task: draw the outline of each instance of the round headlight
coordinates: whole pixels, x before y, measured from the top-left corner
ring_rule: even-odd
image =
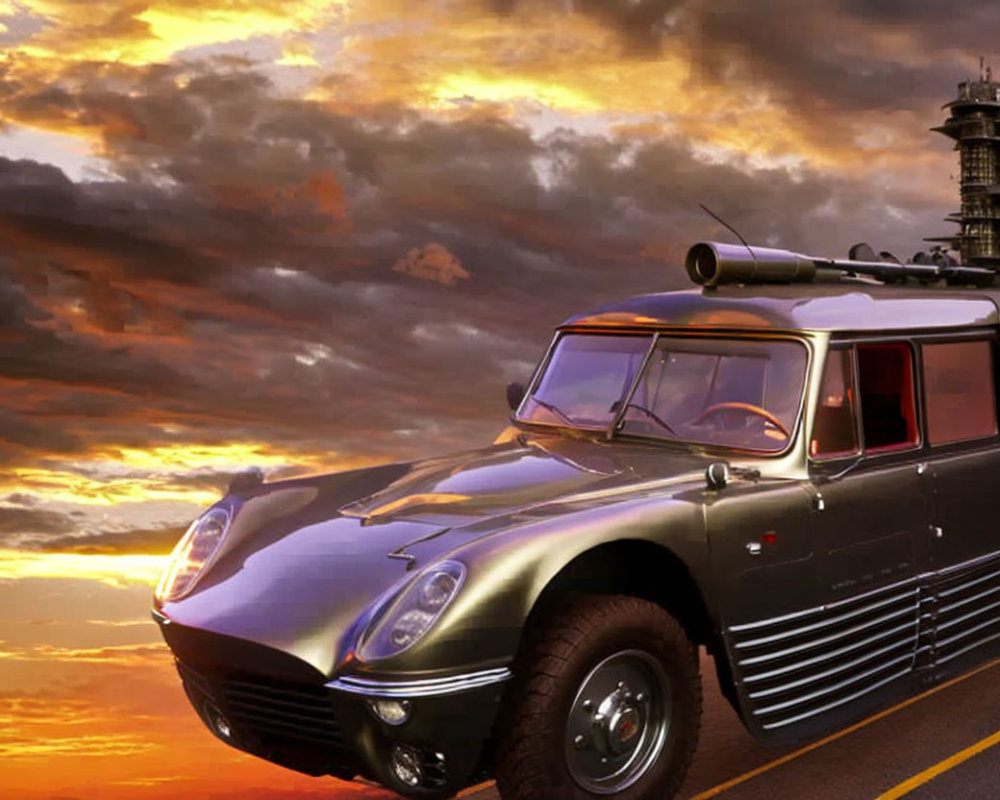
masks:
[[[182,596],[192,589],[197,578],[206,566],[216,555],[231,525],[232,513],[228,507],[219,505],[210,509],[192,523],[173,551],[169,564],[162,576],[156,590],[156,597],[162,601],[175,600]]]
[[[428,568],[412,581],[366,638],[360,650],[359,656],[365,660],[374,660],[398,654],[413,645],[430,630],[458,592],[464,580],[467,568],[458,561],[443,561]]]
[[[446,604],[454,593],[457,587],[458,579],[449,571],[441,569],[435,571],[419,584],[419,601],[422,608],[431,612],[438,610]]]

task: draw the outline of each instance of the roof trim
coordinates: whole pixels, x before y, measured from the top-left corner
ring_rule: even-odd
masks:
[[[679,327],[705,329],[820,331],[938,330],[975,326],[995,326],[1000,324],[1000,292],[983,289],[900,288],[856,283],[849,285],[814,285],[726,286],[717,289],[687,290],[637,296],[569,318],[559,327],[590,326],[605,328],[646,328]]]

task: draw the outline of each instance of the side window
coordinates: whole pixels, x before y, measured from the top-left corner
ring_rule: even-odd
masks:
[[[927,416],[928,438],[931,444],[940,444],[984,437],[994,435],[997,431],[991,346],[988,340],[923,345],[922,350]]]
[[[898,449],[915,445],[919,441],[915,407],[912,356],[909,346],[902,343],[886,344],[859,345],[857,349],[859,384],[859,395],[864,443],[867,452]]]
[[[819,458],[834,458],[856,454],[859,450],[855,407],[854,366],[853,349],[836,349],[830,351],[826,362],[810,445],[810,455]]]

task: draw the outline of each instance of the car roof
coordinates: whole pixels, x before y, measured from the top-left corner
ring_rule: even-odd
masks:
[[[905,331],[997,325],[1000,320],[1000,291],[988,289],[903,287],[857,282],[810,284],[731,286],[648,294],[609,304],[568,319],[559,327],[590,326],[605,328],[628,328],[691,327],[758,330],[769,329],[792,331]]]

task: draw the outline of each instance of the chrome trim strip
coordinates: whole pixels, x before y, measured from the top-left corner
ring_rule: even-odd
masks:
[[[803,617],[811,614],[825,612],[862,599],[909,585],[917,581],[924,582],[931,579],[946,577],[966,569],[995,560],[1000,560],[1000,550],[998,550],[937,571],[929,571],[877,589],[851,596],[842,600],[774,617],[742,624],[728,626],[728,631],[735,632],[760,628]]]
[[[373,697],[394,698],[403,698],[426,697],[452,694],[507,681],[514,675],[509,668],[497,668],[443,678],[403,681],[376,680],[352,676],[343,676],[326,684],[326,688]]]
[[[801,644],[778,651],[771,652],[738,661],[739,666],[750,665],[770,661],[800,652],[810,650],[822,645],[833,643],[852,635],[872,628],[899,617],[913,614],[917,607],[916,602],[912,607],[908,607],[892,613],[887,614],[862,624],[851,627],[832,635],[810,640]],[[915,617],[909,625],[917,627],[917,619]]]
[[[904,593],[833,617],[827,618],[796,628],[756,639],[740,642],[735,645],[736,648],[746,648],[794,637],[812,631],[828,627],[898,602],[915,596],[920,593],[918,588],[914,588]]]
[[[761,725],[766,731],[794,723],[825,712],[859,698],[899,678],[910,674],[911,670],[907,668],[888,677],[864,689],[814,710],[786,719],[777,722]]]
[[[743,624],[728,626],[729,632],[738,632],[772,625],[806,616],[812,614],[825,612],[871,597],[896,589],[908,586],[924,576],[916,576],[873,590],[855,595],[845,599],[780,616]]]
[[[1000,617],[993,617],[985,621],[947,638],[935,641],[935,645],[938,650],[949,646],[955,642],[977,632],[994,625],[1000,623]]]
[[[767,689],[748,693],[750,699],[762,698],[786,692],[793,689],[800,688],[857,667],[873,659],[898,649],[903,646],[910,647],[917,641],[917,637],[911,636],[893,644],[868,652],[863,656],[817,674],[810,675],[792,682]],[[908,653],[908,657],[912,657],[912,653]]]
[[[957,601],[946,605],[941,605],[938,609],[938,617],[967,605],[983,599],[1000,591],[1000,586],[994,586],[994,587]]]
[[[782,675],[838,658],[840,656],[907,630],[913,628],[913,623],[904,623],[889,630],[864,639],[849,645],[773,670],[748,676],[742,680],[746,684]],[[892,645],[893,648],[903,642],[912,642],[917,638],[914,634],[905,639]]]
[[[988,643],[1000,637],[1000,633],[996,633],[978,640],[956,651],[945,656],[938,657],[936,661],[937,664],[945,663],[964,654],[969,651]],[[956,639],[961,637],[953,637]]]
[[[940,622],[935,625],[935,633],[946,630],[959,623],[966,622],[987,612],[1000,608],[1000,601],[984,606],[980,607],[968,613],[945,622]],[[995,622],[1000,621],[996,615],[988,622]],[[977,626],[969,630],[976,630],[982,626]]]
[[[755,715],[760,716],[800,705],[836,692],[873,676],[904,661],[908,662],[912,660],[912,654],[907,653],[900,657],[897,657],[832,685],[816,691],[778,703],[754,710]]]
[[[937,593],[940,597],[946,597],[975,585],[1000,577],[1000,571],[995,571],[970,581],[959,584],[947,589],[941,590]]]
[[[968,568],[1000,558],[1000,550],[989,553],[949,567],[945,567],[938,571],[928,572],[919,577],[942,576],[950,575]]]

